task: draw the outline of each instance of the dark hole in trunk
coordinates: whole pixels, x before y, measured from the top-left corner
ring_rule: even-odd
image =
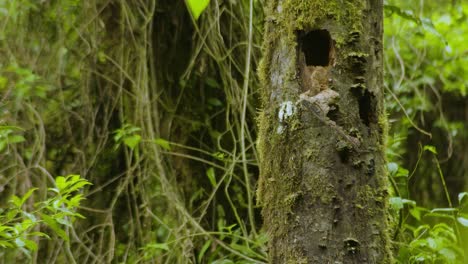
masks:
[[[366,126],[369,126],[372,118],[373,113],[371,112],[373,111],[371,103],[372,97],[371,93],[369,91],[365,90],[363,95],[359,98],[359,114],[361,119]]]
[[[330,34],[327,30],[314,30],[306,33],[302,31],[298,34],[299,38],[299,42],[301,50],[304,53],[306,65],[309,66],[327,66],[330,64],[332,48],[332,40]]]

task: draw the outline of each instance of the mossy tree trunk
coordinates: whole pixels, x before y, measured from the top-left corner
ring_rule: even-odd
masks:
[[[382,15],[383,5],[381,0],[340,1],[336,0],[270,0],[267,10],[267,21],[264,46],[265,54],[259,71],[263,84],[262,95],[264,106],[260,119],[259,149],[261,156],[261,172],[258,193],[259,200],[263,207],[264,225],[270,237],[269,254],[271,263],[391,263],[390,241],[388,232],[387,205],[388,195],[384,155],[386,124],[383,102],[382,68]]]

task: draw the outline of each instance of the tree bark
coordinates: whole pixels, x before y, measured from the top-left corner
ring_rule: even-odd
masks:
[[[260,118],[260,131],[259,146],[261,172],[258,191],[258,199],[263,208],[264,225],[270,237],[269,253],[270,263],[391,263],[390,241],[388,231],[387,206],[388,194],[384,152],[385,146],[386,122],[383,103],[382,64],[382,20],[383,4],[381,0],[344,1],[340,0],[270,0],[268,4],[264,48],[265,55],[259,70],[263,88],[262,92],[263,108]]]

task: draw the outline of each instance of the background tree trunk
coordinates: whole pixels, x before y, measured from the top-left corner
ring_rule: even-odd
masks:
[[[270,237],[269,254],[271,263],[391,263],[390,241],[388,233],[387,204],[388,194],[384,152],[385,146],[386,122],[383,103],[382,72],[382,1],[363,1],[345,2],[333,0],[301,1],[297,0],[277,1],[271,0],[268,6],[264,46],[265,54],[260,70],[263,87],[262,95],[264,106],[260,119],[260,138],[259,145],[261,172],[258,193],[259,200],[263,207],[264,224]]]

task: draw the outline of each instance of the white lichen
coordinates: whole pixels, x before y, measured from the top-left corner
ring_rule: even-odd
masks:
[[[282,134],[284,130],[284,126],[280,124],[277,128],[276,134],[277,133],[278,134]]]
[[[283,9],[281,3],[279,3],[277,7],[277,13],[280,13],[278,14],[282,13]]]
[[[295,106],[293,102],[291,101],[287,101],[282,103],[281,102],[280,108],[278,113],[278,117],[280,122],[283,122],[288,118],[294,114],[295,110]]]

